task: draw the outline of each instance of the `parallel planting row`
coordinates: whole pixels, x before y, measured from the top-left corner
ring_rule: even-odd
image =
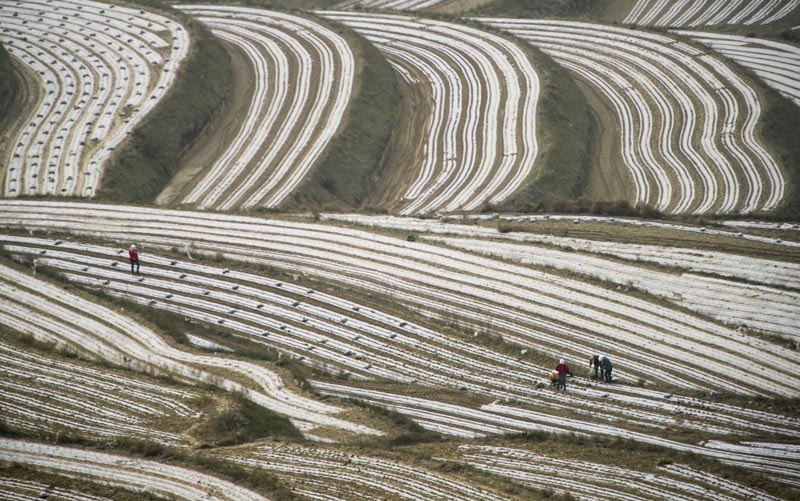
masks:
[[[326,219],[388,229],[414,232],[429,241],[441,242],[454,247],[536,266],[565,270],[608,282],[616,286],[643,290],[681,306],[722,321],[736,328],[746,327],[795,339],[799,337],[800,311],[796,306],[800,300],[800,265],[788,259],[784,261],[701,249],[626,243],[523,232],[498,232],[497,228],[432,220],[379,216],[364,216],[353,214],[325,214]],[[536,217],[509,219],[519,224],[536,222]],[[606,224],[624,228],[625,220],[607,219]],[[739,233],[729,237],[744,239],[746,235]]]
[[[134,459],[122,456],[11,439],[0,438],[0,462],[20,465],[47,473],[82,478],[91,483],[122,488],[146,495],[177,499],[261,500],[267,499],[254,492],[213,476],[188,469],[148,460]],[[0,486],[5,490],[4,485],[12,481],[0,479]],[[99,499],[81,494],[79,499]]]
[[[800,423],[785,417],[692,398],[671,397],[667,402],[663,393],[624,385],[597,389],[590,380],[575,375],[568,394],[535,389],[537,383],[550,369],[526,360],[527,349],[515,356],[453,336],[446,336],[425,327],[362,304],[296,284],[251,274],[148,254],[146,276],[131,275],[120,258],[122,252],[111,248],[28,237],[4,236],[3,249],[25,262],[58,271],[73,282],[220,328],[257,343],[266,345],[330,375],[352,379],[356,387],[315,381],[312,385],[322,394],[344,398],[355,398],[400,412],[435,432],[458,437],[471,437],[536,430],[551,432],[589,432],[640,440],[681,451],[686,450],[747,465],[751,453],[747,450],[726,454],[649,435],[653,427],[668,427],[719,437],[756,437],[765,433],[777,436],[792,436]],[[466,393],[481,402],[487,397],[520,403],[526,411],[515,407],[448,403],[448,392]],[[416,388],[439,388],[433,400],[406,395]],[[378,379],[395,381],[388,392],[361,385]],[[790,464],[779,475],[793,477],[798,474]],[[567,422],[558,414],[569,407],[573,419]],[[276,409],[295,416],[289,409]],[[779,461],[768,456],[765,461]]]
[[[676,31],[681,35],[690,37],[696,41],[708,46],[726,57],[751,70],[768,85],[800,106],[800,48],[791,44],[764,39],[734,35],[727,35],[705,32],[683,31]]]
[[[409,145],[419,145],[413,156],[404,150],[400,159],[388,159],[387,163],[403,163],[403,179],[411,179],[395,208],[400,214],[421,214],[439,211],[472,210],[487,202],[495,204],[502,201],[522,186],[532,172],[538,149],[536,115],[540,89],[539,78],[526,53],[512,42],[487,32],[456,24],[398,16],[362,14],[331,11],[317,13],[351,27],[370,41],[388,58],[408,86],[410,94],[405,105],[410,110],[414,108],[413,102],[429,102],[431,110],[405,118],[403,127],[411,131]]]
[[[756,125],[762,110],[755,90],[721,60],[669,37],[620,28],[573,22],[483,18],[482,22],[516,35],[539,47],[595,91],[614,112],[603,127],[621,132],[614,156],[627,166],[633,188],[631,199],[637,203],[646,203],[669,213],[744,213],[774,209],[784,194],[784,178],[774,160],[756,138]]]
[[[52,285],[3,265],[0,269],[0,312],[4,324],[15,326],[15,330],[44,342],[68,346],[73,351],[135,369],[171,375],[186,381],[208,383],[228,390],[241,392],[245,397],[262,406],[288,417],[304,432],[319,427],[327,427],[357,433],[378,434],[375,430],[333,417],[342,409],[318,401],[287,388],[278,374],[263,364],[242,361],[229,357],[202,355],[174,348],[157,334],[126,316],[59,289]]]
[[[466,328],[498,332],[520,344],[532,345],[556,358],[565,353],[579,360],[599,350],[615,354],[630,377],[667,382],[681,387],[726,390],[748,393],[794,395],[800,388],[800,383],[793,370],[798,354],[689,314],[586,283],[461,252],[330,226],[104,205],[3,202],[0,209],[7,226],[60,230],[135,241],[144,240],[151,246],[183,248],[189,241],[195,250],[271,265],[287,270],[307,273],[316,279],[387,296],[429,317],[441,320],[453,316]],[[761,380],[754,380],[740,361],[748,358],[764,368]]]
[[[175,432],[161,431],[155,424],[159,419],[167,417],[196,418],[198,414],[189,404],[200,395],[133,378],[129,373],[125,377],[91,368],[76,362],[68,362],[56,356],[48,356],[4,342],[0,344],[0,407],[5,423],[27,432],[63,433],[107,438],[125,436],[171,445],[184,445],[185,441]],[[14,325],[13,320],[2,314],[2,324]]]
[[[42,95],[32,114],[24,119],[7,158],[0,159],[5,167],[3,196],[46,195],[93,196],[99,184],[106,161],[148,112],[156,106],[175,81],[178,68],[189,50],[190,41],[187,31],[173,20],[141,10],[93,2],[29,0],[17,2],[4,2],[0,7],[0,39],[11,55],[41,82]]]
[[[785,417],[713,403],[706,400],[664,395],[628,387],[603,387],[608,392],[595,394],[602,398],[594,401],[594,413],[588,417],[574,413],[575,407],[585,403],[592,391],[579,391],[557,403],[551,403],[543,410],[523,402],[508,403],[496,401],[478,406],[448,403],[434,396],[423,398],[406,395],[394,386],[382,391],[337,383],[315,381],[314,385],[321,394],[343,398],[357,398],[373,405],[389,408],[410,417],[425,428],[453,437],[474,439],[492,435],[526,433],[569,433],[584,437],[613,437],[710,458],[755,472],[782,483],[800,486],[800,451],[795,446],[776,443],[752,441],[732,443],[727,432],[710,421],[701,425],[706,432],[720,435],[721,439],[704,440],[698,443],[662,438],[654,429],[662,430],[674,427],[673,419],[667,416],[673,414],[684,418],[686,414],[708,418],[733,411],[741,414],[742,419],[769,420],[773,426],[788,422]],[[609,401],[639,404],[646,402],[662,416],[662,422],[654,427],[645,426],[635,432],[638,416],[633,405],[624,417],[616,416],[616,410],[607,408]],[[696,485],[676,484],[673,480],[667,480],[673,489],[686,495],[699,492]],[[520,476],[525,469],[515,464],[504,476]],[[705,476],[694,476],[695,481],[714,483],[719,480]],[[536,398],[549,398],[550,389],[534,392]],[[563,480],[553,476],[548,487],[557,487]],[[701,500],[707,495],[707,487],[699,490]],[[609,425],[601,417],[615,415]],[[761,423],[761,432],[768,432],[769,425]],[[738,497],[748,500],[750,494],[743,492]],[[596,484],[601,479],[595,478],[589,483]],[[558,460],[548,457],[550,463]]]
[[[322,447],[308,447],[285,445],[264,445],[234,455],[229,460],[243,466],[267,471],[275,475],[295,492],[311,499],[336,499],[340,500],[385,499],[466,500],[478,499],[493,501],[505,499],[487,491],[424,469],[405,465],[399,462],[363,455],[352,454]]]
[[[637,0],[623,21],[623,23],[658,26],[687,26],[692,27],[704,25],[737,24],[750,25],[776,22],[793,13],[800,7],[800,0],[678,0],[674,1],[662,0]]]
[[[347,109],[354,82],[355,58],[346,41],[331,29],[302,17],[264,10],[233,7],[182,5],[177,7],[201,21],[216,35],[245,53],[251,68],[254,87],[240,129],[225,150],[182,197],[181,202],[203,208],[226,210],[259,207],[276,207],[301,183],[339,127]]]

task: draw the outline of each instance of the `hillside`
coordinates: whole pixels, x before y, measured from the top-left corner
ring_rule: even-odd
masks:
[[[4,181],[0,207],[0,499],[138,499],[725,500],[791,500],[800,495],[800,147],[795,132],[800,125],[800,0],[566,0],[259,0],[202,4],[141,0],[124,3],[69,0],[0,1],[0,166]]]

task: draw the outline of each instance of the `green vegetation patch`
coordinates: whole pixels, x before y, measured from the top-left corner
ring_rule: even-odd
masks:
[[[305,207],[321,207],[326,210],[351,209],[359,207],[368,197],[381,174],[382,161],[396,121],[396,114],[399,91],[395,73],[389,63],[372,44],[350,30],[339,26],[338,31],[347,39],[355,53],[359,65],[355,92],[352,97],[342,129],[329,143],[306,183],[302,185],[284,205],[286,209],[294,210]]]
[[[497,0],[487,5],[477,9],[474,13],[480,15],[503,16],[527,18],[536,17],[584,17],[595,16],[604,11],[607,5],[615,0]]]
[[[215,409],[206,421],[192,430],[192,435],[205,446],[223,446],[236,445],[266,438],[279,438],[293,440],[302,440],[303,436],[287,418],[254,403],[241,395],[234,394],[228,407]]]
[[[800,219],[800,143],[797,139],[797,135],[800,128],[800,109],[789,100],[771,89],[767,89],[766,96],[763,102],[764,106],[761,121],[761,136],[769,146],[769,150],[773,157],[783,168],[786,183],[784,198],[771,216],[794,221]]]
[[[18,87],[19,83],[14,73],[14,69],[11,57],[2,44],[0,44],[0,117],[7,117],[18,91]]]
[[[199,24],[180,14],[181,23],[189,29],[192,41],[192,48],[181,69],[174,86],[161,103],[133,132],[130,139],[106,169],[98,195],[98,200],[110,200],[128,203],[147,203],[154,199],[177,171],[180,157],[200,134],[223,105],[231,90],[233,72],[229,56],[218,39]]]

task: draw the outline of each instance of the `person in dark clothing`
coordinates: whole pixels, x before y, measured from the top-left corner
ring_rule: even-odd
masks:
[[[593,378],[596,379],[598,378],[598,372],[601,368],[600,357],[599,355],[593,355],[589,360],[589,366],[593,371]]]
[[[135,266],[135,274],[139,274],[139,264],[138,251],[136,245],[132,244],[129,248],[129,257],[131,265],[131,273],[134,274],[134,264]]]
[[[603,378],[606,383],[612,383],[612,375],[613,365],[611,361],[606,355],[601,358],[601,366]]]
[[[560,360],[555,369],[558,374],[557,384],[556,388],[566,390],[566,378],[567,374],[572,374],[564,359],[560,359]]]

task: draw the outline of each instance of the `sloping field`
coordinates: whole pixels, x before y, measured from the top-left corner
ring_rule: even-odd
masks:
[[[369,428],[341,420],[332,416],[342,410],[289,390],[278,374],[265,366],[228,357],[201,355],[177,349],[171,346],[157,334],[119,313],[62,290],[46,282],[19,272],[3,265],[0,269],[0,312],[4,324],[14,326],[16,330],[41,341],[69,347],[76,351],[123,366],[173,375],[187,381],[204,382],[229,390],[240,392],[247,398],[260,405],[292,419],[296,426],[305,431],[318,427],[330,427],[357,433],[379,433]]]
[[[14,142],[7,159],[0,159],[4,167],[3,196],[38,195],[93,196],[101,179],[105,162],[141,121],[158,103],[175,81],[177,70],[189,50],[189,35],[178,23],[163,16],[140,10],[93,2],[31,0],[16,2],[4,2],[0,7],[0,39],[13,57],[36,73],[43,88],[43,96],[32,116],[19,118],[27,123]]]
[[[160,462],[130,458],[122,456],[18,440],[0,438],[0,463],[11,463],[20,464],[43,472],[66,476],[84,478],[91,483],[126,488],[142,494],[189,500],[207,499],[246,500],[262,500],[266,499],[256,493],[210,475]],[[57,499],[53,492],[49,494]]]
[[[739,64],[751,70],[768,85],[800,106],[800,48],[791,44],[749,37],[690,31],[675,31],[680,35],[690,37],[696,41],[708,46]]]
[[[493,0],[473,0],[466,2],[462,0],[346,0],[333,6],[334,9],[339,10],[366,9],[375,9],[405,11],[423,11],[446,12],[453,10],[462,10],[466,7],[471,8],[491,2]]]
[[[33,499],[47,491],[49,498],[67,501],[110,501],[112,498],[96,496],[87,493],[86,490],[71,489],[67,489],[60,487],[55,487],[39,481],[22,480],[14,478],[6,478],[0,477],[0,499],[5,500],[14,501],[18,499]]]
[[[800,0],[677,0],[673,1],[661,0],[637,0],[623,22],[629,24],[660,26],[685,26],[692,27],[706,25],[735,24],[749,25],[773,23],[797,12],[800,7]]]
[[[573,433],[619,438],[714,459],[793,485],[800,481],[798,451],[778,445],[798,435],[800,421],[790,415],[710,398],[673,395],[663,389],[714,390],[719,392],[795,397],[800,390],[797,352],[767,343],[680,310],[584,281],[417,242],[328,225],[107,205],[6,201],[0,207],[5,226],[50,231],[70,231],[87,237],[142,242],[142,276],[129,274],[122,249],[72,240],[4,235],[3,250],[27,263],[57,271],[74,282],[156,308],[165,309],[278,349],[331,378],[310,381],[318,393],[334,397],[353,398],[398,411],[437,433],[461,438],[523,432]],[[40,281],[33,287],[29,274],[5,271],[4,315],[15,315],[35,324],[34,306],[49,312],[48,318],[70,319],[60,306],[62,301],[118,324],[116,313]],[[340,454],[271,446],[256,454],[237,455],[245,466],[266,469],[291,485],[310,475],[335,475],[328,467]],[[358,471],[345,464],[336,473],[344,480],[305,484],[304,490],[332,495],[346,483],[391,494],[406,471],[421,490],[434,488],[417,469],[394,465],[368,466],[351,457]],[[207,264],[197,259],[205,254],[268,266],[326,282],[326,289]],[[174,349],[161,344],[150,350],[151,364],[167,359],[220,368],[216,378],[234,378],[242,365],[225,365],[229,357],[176,356]],[[579,361],[598,351],[614,358],[618,384],[601,386],[580,374]],[[663,470],[655,483],[701,499],[710,477]],[[574,367],[568,393],[535,388],[556,358],[565,355]],[[299,421],[311,421],[303,399],[294,399],[283,412]],[[87,347],[114,339],[108,330],[91,326],[102,336],[72,339]],[[194,261],[156,255],[174,248],[190,251]],[[408,308],[403,316],[383,309],[381,297]],[[153,337],[143,329],[123,324],[139,341]],[[551,489],[574,490],[565,480],[552,476]],[[368,299],[367,303],[338,296],[337,290]],[[138,351],[129,341],[125,354],[138,358]],[[516,475],[520,465],[508,465],[503,474]],[[746,498],[751,491],[734,493],[731,498]],[[490,341],[495,335],[512,344]],[[777,445],[761,443],[766,435]],[[491,464],[468,458],[476,466]],[[47,299],[34,304],[33,295]],[[370,431],[364,425],[351,431]]]
[[[577,387],[577,392],[556,403],[549,403],[550,409],[543,411],[523,402],[503,403],[499,401],[476,406],[443,402],[440,396],[431,395],[421,398],[402,393],[395,388],[379,391],[348,385],[315,381],[315,386],[322,394],[363,400],[371,404],[390,408],[409,416],[423,426],[452,437],[474,439],[491,435],[523,433],[569,433],[583,438],[604,436],[630,440],[653,446],[715,459],[722,463],[761,473],[781,483],[797,485],[800,472],[800,453],[794,445],[751,441],[738,443],[730,442],[735,421],[770,419],[774,425],[786,422],[786,418],[708,402],[704,399],[682,398],[667,394],[657,394],[635,389],[604,386],[593,409],[575,415],[572,410],[598,389]],[[696,444],[686,440],[689,435],[697,438],[696,431],[684,427],[678,440],[663,439],[656,430],[672,429],[674,422],[681,420],[666,416],[673,412],[682,418],[685,413],[695,416],[721,418],[719,411],[727,413],[735,410],[742,419],[732,419],[722,428],[710,422],[699,424],[706,432],[721,433],[722,440],[699,440]],[[609,409],[609,424],[597,418],[605,414],[609,398],[613,402],[642,403],[648,402],[652,409],[660,408],[661,423],[640,428],[644,432],[631,429],[639,416],[632,406],[624,415],[617,415],[618,409]],[[543,389],[532,394],[536,398],[548,398],[552,391]],[[675,490],[691,492],[695,487],[675,486]],[[605,485],[598,476],[590,483]],[[791,437],[795,432],[789,430],[786,437]],[[559,482],[559,478],[553,478],[552,482]]]
[[[133,377],[129,374],[121,375],[96,369],[75,361],[67,361],[60,357],[34,351],[17,343],[1,342],[0,347],[0,387],[0,405],[5,423],[26,431],[43,431],[53,434],[61,432],[74,435],[88,435],[105,438],[127,436],[169,445],[186,445],[177,428],[166,432],[162,424],[166,418],[178,417],[183,428],[199,415],[192,402],[199,398],[200,393],[172,388],[162,382],[158,384]]]
[[[797,340],[800,310],[797,306],[800,292],[800,266],[787,250],[784,260],[746,256],[733,251],[723,252],[687,247],[677,247],[627,243],[597,239],[562,237],[545,232],[541,234],[521,231],[498,232],[496,228],[417,219],[330,214],[325,219],[355,223],[367,226],[421,233],[426,240],[439,241],[458,248],[471,250],[484,255],[496,256],[534,266],[566,270],[628,288],[636,288],[661,297],[678,306],[689,309],[739,328],[745,327]],[[538,219],[523,217],[516,220],[520,230]],[[607,224],[621,226],[627,224],[624,219],[608,219]],[[797,243],[762,239],[774,246]],[[726,235],[734,239],[753,237],[739,233]]]
[[[354,55],[342,37],[324,26],[303,17],[264,10],[234,7],[181,5],[177,7],[199,20],[216,35],[245,53],[252,67],[254,90],[240,130],[221,156],[192,185],[179,201],[199,207],[224,210],[259,207],[276,207],[301,183],[339,127],[348,105],[353,86],[355,67]]]
[[[267,445],[236,452],[225,456],[231,461],[244,466],[268,471],[278,476],[295,492],[312,499],[416,499],[439,500],[462,500],[479,499],[496,501],[504,498],[470,485],[424,469],[408,466],[396,461],[320,447],[307,447],[287,445]]]
[[[454,247],[530,265],[549,267],[587,275],[620,286],[633,287],[664,298],[673,303],[724,322],[733,326],[745,326],[765,332],[778,333],[800,342],[800,291],[791,292],[761,285],[752,285],[694,274],[657,271],[634,265],[625,265],[613,259],[585,255],[567,251],[554,250],[539,246],[504,243],[494,241],[456,238],[435,238],[434,241],[442,242]],[[775,278],[782,285],[797,286],[800,282],[800,267],[787,264],[786,268],[794,268],[790,280]],[[777,263],[764,270],[774,270],[783,264]],[[726,266],[731,267],[736,258],[728,258]],[[605,253],[616,255],[613,250]]]
[[[389,391],[316,381],[312,384],[321,394],[345,398],[356,398],[378,406],[394,409],[435,432],[458,437],[472,437],[528,431],[600,433],[614,437],[630,438],[681,451],[689,451],[746,466],[751,462],[749,449],[723,453],[651,435],[652,430],[666,426],[692,434],[707,433],[709,438],[730,440],[734,437],[792,436],[800,425],[796,419],[692,398],[673,397],[657,391],[628,386],[597,388],[590,380],[576,375],[571,382],[572,392],[565,394],[532,390],[549,369],[518,355],[514,356],[452,336],[446,336],[411,321],[327,293],[257,275],[149,255],[145,277],[135,276],[113,264],[119,253],[112,248],[27,237],[4,236],[3,250],[17,256],[36,260],[37,267],[58,270],[69,280],[157,308],[162,308],[205,323],[222,326],[240,336],[258,340],[332,376],[343,376],[361,383],[378,380],[395,382]],[[789,463],[776,475],[782,479],[799,475]],[[486,398],[516,402],[523,407],[488,405]],[[766,455],[765,463],[781,464],[778,456]],[[569,407],[573,419],[565,421],[560,414]],[[307,473],[296,468],[285,472],[297,475]],[[470,395],[466,401],[452,392]],[[433,394],[425,388],[440,388]],[[417,386],[423,398],[415,396]]]
[[[487,32],[451,23],[398,16],[322,11],[320,15],[347,25],[372,42],[391,62],[406,83],[406,99],[423,105],[406,105],[408,109],[420,108],[400,126],[409,133],[402,157],[387,159],[388,169],[402,169],[401,181],[388,187],[398,199],[391,209],[403,214],[423,214],[437,211],[472,210],[487,202],[497,204],[519,189],[533,171],[538,147],[536,133],[536,115],[540,81],[526,54],[510,41]]]
[[[107,205],[2,203],[0,210],[8,226],[67,231],[130,241],[145,241],[151,246],[184,248],[190,241],[192,249],[302,273],[330,283],[380,294],[435,320],[454,318],[467,328],[503,335],[506,340],[533,347],[556,358],[562,353],[579,360],[599,350],[615,354],[630,379],[642,378],[686,388],[727,390],[743,393],[795,395],[800,385],[793,369],[798,360],[797,354],[698,317],[625,294],[543,272],[455,251],[337,227]],[[763,380],[755,381],[734,362],[744,359],[770,363],[771,371],[764,369]]]
[[[458,447],[459,459],[480,470],[488,472],[538,488],[551,489],[558,495],[569,493],[575,496],[601,500],[644,499],[650,498],[665,499],[740,499],[765,500],[778,499],[763,492],[743,486],[720,477],[679,464],[659,465],[657,474],[649,473],[592,462],[550,457],[524,450],[508,447],[477,445],[463,445]],[[603,478],[603,484],[598,485],[597,478]]]
[[[599,112],[607,128],[620,131],[614,155],[629,171],[633,204],[645,203],[665,212],[678,214],[743,213],[773,210],[781,200],[785,190],[783,174],[772,157],[756,139],[756,126],[762,109],[756,91],[718,58],[693,48],[673,38],[626,29],[585,23],[484,18],[482,22],[507,31],[534,44],[573,72],[577,78],[606,101],[614,116]]]

